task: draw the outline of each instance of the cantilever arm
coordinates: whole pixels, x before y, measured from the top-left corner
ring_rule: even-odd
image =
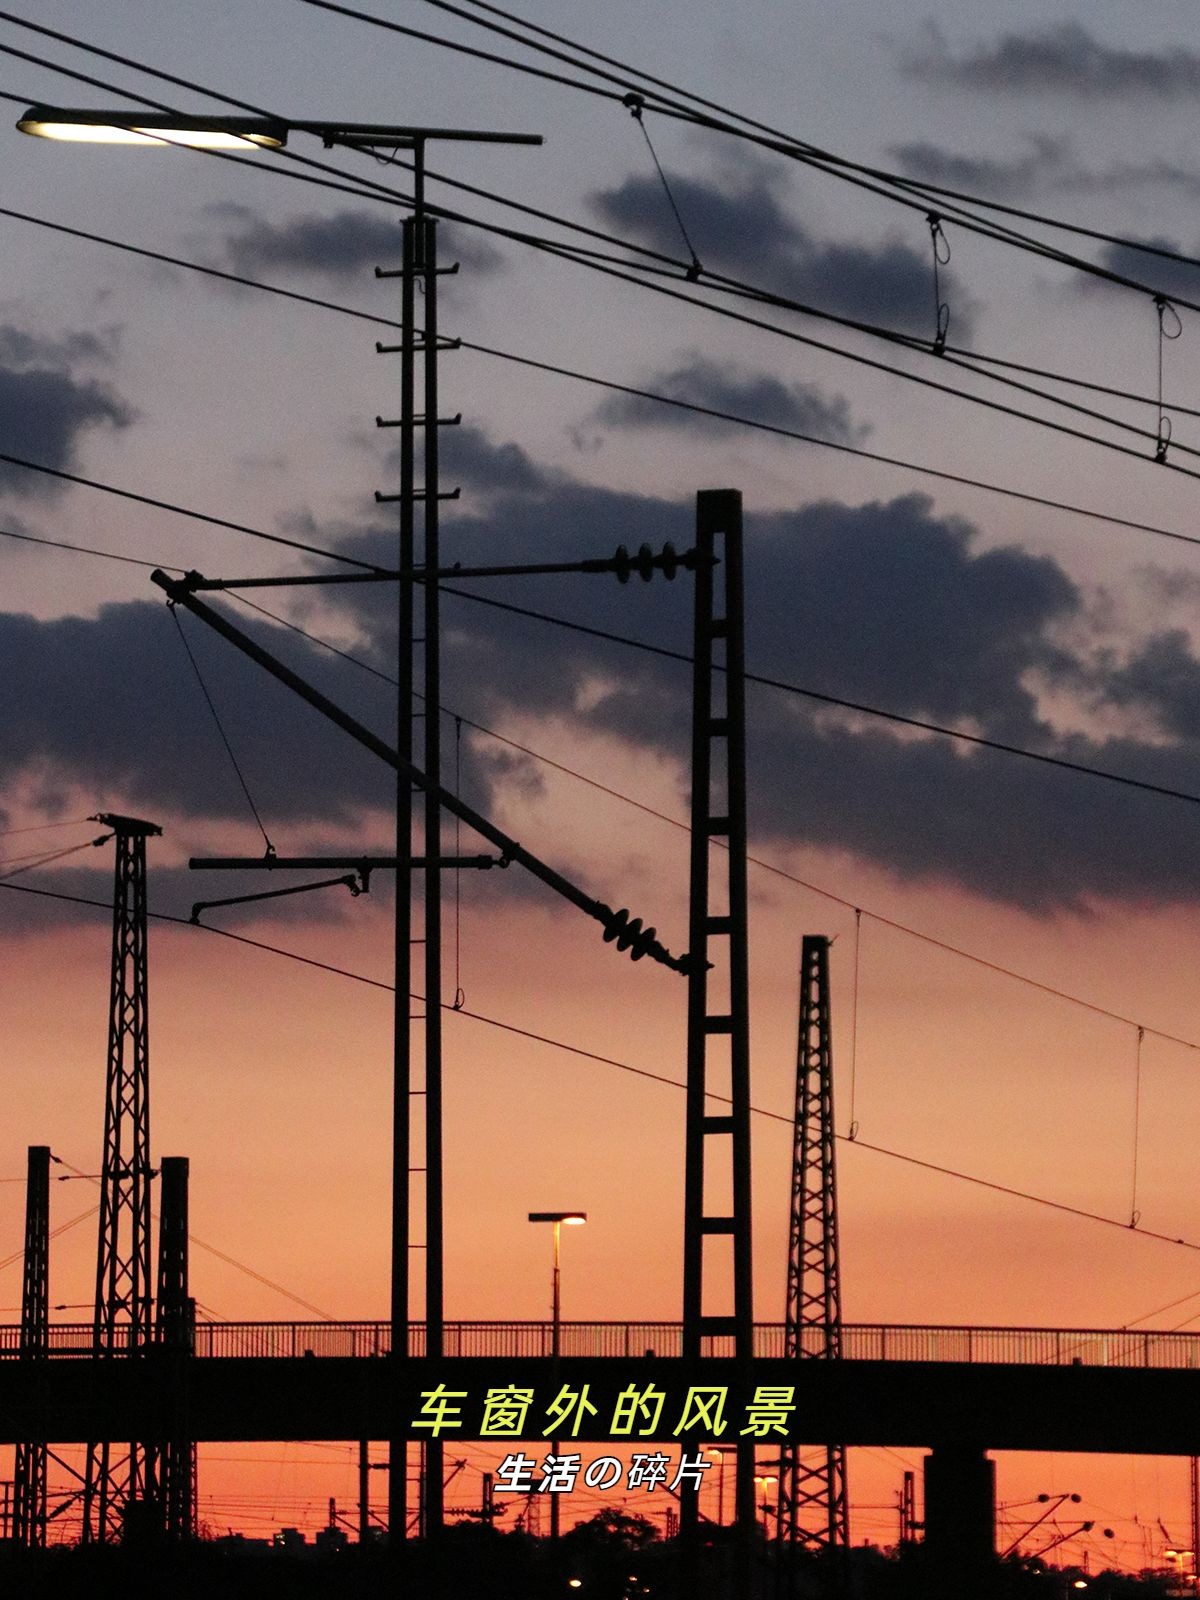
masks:
[[[630,953],[634,961],[646,956],[684,975],[692,968],[690,955],[675,956],[657,939],[654,928],[646,928],[626,910],[616,910],[590,896],[449,791],[433,782],[418,768],[224,617],[198,598],[187,585],[156,569],[150,580],[168,595],[170,602],[186,608],[350,736],[423,791],[435,795],[442,806],[499,849],[505,860],[518,863],[550,888],[603,926],[605,940]]]

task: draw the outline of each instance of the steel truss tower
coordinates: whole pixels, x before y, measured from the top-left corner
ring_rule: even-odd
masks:
[[[195,1538],[197,1530],[196,1473],[196,1447],[188,1427],[187,1358],[194,1350],[195,1302],[189,1296],[188,1251],[188,1193],[189,1163],[187,1157],[166,1157],[161,1160],[156,1345],[172,1367],[173,1426],[170,1437],[157,1443],[154,1475],[161,1500],[161,1520],[167,1539],[174,1542]]]
[[[841,1301],[837,1209],[828,938],[805,935],[802,941],[793,1160],[784,1354],[790,1358],[837,1359],[841,1354]],[[818,1550],[849,1547],[845,1448],[836,1444],[812,1453],[790,1444],[780,1450],[778,1538],[787,1546]]]
[[[697,496],[697,550],[694,633],[691,829],[684,1230],[683,1356],[691,1361],[712,1352],[714,1340],[732,1341],[735,1358],[748,1377],[753,1357],[744,662],[741,495],[734,490],[704,491]],[[738,1441],[736,1518],[742,1550],[737,1570],[742,1587],[749,1584],[749,1551],[756,1525],[753,1443]],[[687,1547],[695,1545],[697,1506],[693,1492],[682,1501],[681,1531]],[[731,1284],[718,1312],[713,1310],[715,1278]],[[723,1257],[705,1262],[712,1243],[724,1246]],[[728,851],[713,857],[713,842],[726,844]],[[713,1110],[708,1095],[728,1100]]]
[[[49,1172],[51,1151],[47,1146],[28,1147],[28,1162],[23,1283],[19,1348],[22,1358],[44,1358],[48,1349],[48,1316]],[[48,1451],[45,1439],[19,1442],[16,1448],[13,1499],[13,1537],[17,1543],[27,1547],[42,1547],[46,1544]]]
[[[98,1360],[135,1358],[148,1352],[153,1339],[151,1280],[148,992],[146,870],[146,839],[162,832],[153,822],[103,813],[95,819],[114,830],[116,851],[111,983],[105,1113],[93,1339],[93,1356]],[[126,1449],[106,1441],[87,1445],[83,1507],[83,1542],[107,1543],[120,1538],[126,1513],[137,1504],[155,1497],[152,1462],[143,1443],[131,1442]]]

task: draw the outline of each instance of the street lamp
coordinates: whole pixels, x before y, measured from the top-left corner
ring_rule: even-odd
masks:
[[[778,1481],[775,1475],[755,1475],[754,1482],[762,1486],[762,1498],[761,1502],[762,1518],[762,1525],[764,1541],[769,1538],[768,1519],[769,1510],[768,1495],[768,1486]]]
[[[155,148],[171,145],[222,154],[236,149],[282,151],[290,131],[312,134],[330,147],[411,151],[413,180],[412,215],[404,224],[403,266],[398,274],[402,283],[402,332],[399,346],[376,346],[380,353],[401,353],[401,403],[398,424],[377,419],[380,426],[399,425],[400,495],[376,498],[399,501],[397,760],[392,1155],[391,1347],[397,1366],[408,1355],[410,1233],[411,1085],[414,1025],[423,1030],[425,1154],[425,1356],[436,1359],[443,1355],[444,1309],[441,1025],[442,1002],[441,845],[442,791],[439,717],[424,717],[422,760],[414,764],[413,646],[424,643],[424,693],[436,707],[440,669],[439,584],[424,584],[422,640],[414,632],[414,515],[418,501],[424,508],[424,566],[438,570],[437,430],[458,420],[440,417],[437,401],[437,353],[448,344],[437,336],[436,287],[440,269],[436,260],[435,225],[425,204],[425,150],[430,141],[540,146],[541,135],[387,124],[303,121],[252,114],[215,117],[129,108],[102,111],[33,105],[17,121],[20,131],[44,139]],[[411,1013],[413,771],[423,771],[425,1014]],[[391,1439],[388,1519],[394,1543],[405,1538],[407,1441]],[[442,1525],[441,1441],[429,1440],[426,1452],[425,1511],[431,1532]],[[414,358],[423,364],[423,407],[416,402]],[[415,487],[414,461],[424,458],[424,487]],[[597,904],[566,885],[590,915]],[[416,291],[425,303],[423,320],[416,317]]]
[[[552,1338],[551,1355],[556,1360],[560,1353],[560,1242],[562,1225],[579,1226],[587,1223],[587,1214],[580,1211],[562,1212],[536,1212],[528,1214],[529,1223],[547,1223],[553,1225],[552,1321]]]
[[[556,1212],[533,1212],[528,1214],[529,1223],[548,1224],[553,1225],[552,1318],[552,1332],[551,1355],[556,1377],[560,1348],[561,1312],[560,1283],[560,1246],[562,1226],[579,1226],[587,1223],[587,1213],[580,1211],[560,1211]],[[551,1541],[556,1541],[559,1536],[559,1498],[557,1493],[551,1493],[550,1500]],[[551,1441],[551,1452],[557,1457],[559,1450],[559,1441]]]
[[[718,1525],[724,1525],[724,1495],[725,1465],[726,1457],[731,1454],[736,1455],[736,1446],[722,1446],[718,1445],[713,1447],[707,1452],[710,1458],[718,1462]]]

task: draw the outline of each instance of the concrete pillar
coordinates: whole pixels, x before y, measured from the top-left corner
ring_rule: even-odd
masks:
[[[932,1600],[960,1600],[966,1595],[983,1597],[990,1593],[995,1569],[995,1465],[980,1446],[958,1443],[936,1445],[924,1461],[924,1504],[925,1552]]]

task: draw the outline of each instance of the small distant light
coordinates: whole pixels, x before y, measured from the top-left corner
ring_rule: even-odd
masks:
[[[1072,1586],[1076,1589],[1085,1589],[1089,1586],[1086,1581],[1082,1579],[1077,1579]]]
[[[571,1578],[568,1582],[568,1586],[574,1589],[578,1589],[582,1587],[582,1580],[578,1578]]]

